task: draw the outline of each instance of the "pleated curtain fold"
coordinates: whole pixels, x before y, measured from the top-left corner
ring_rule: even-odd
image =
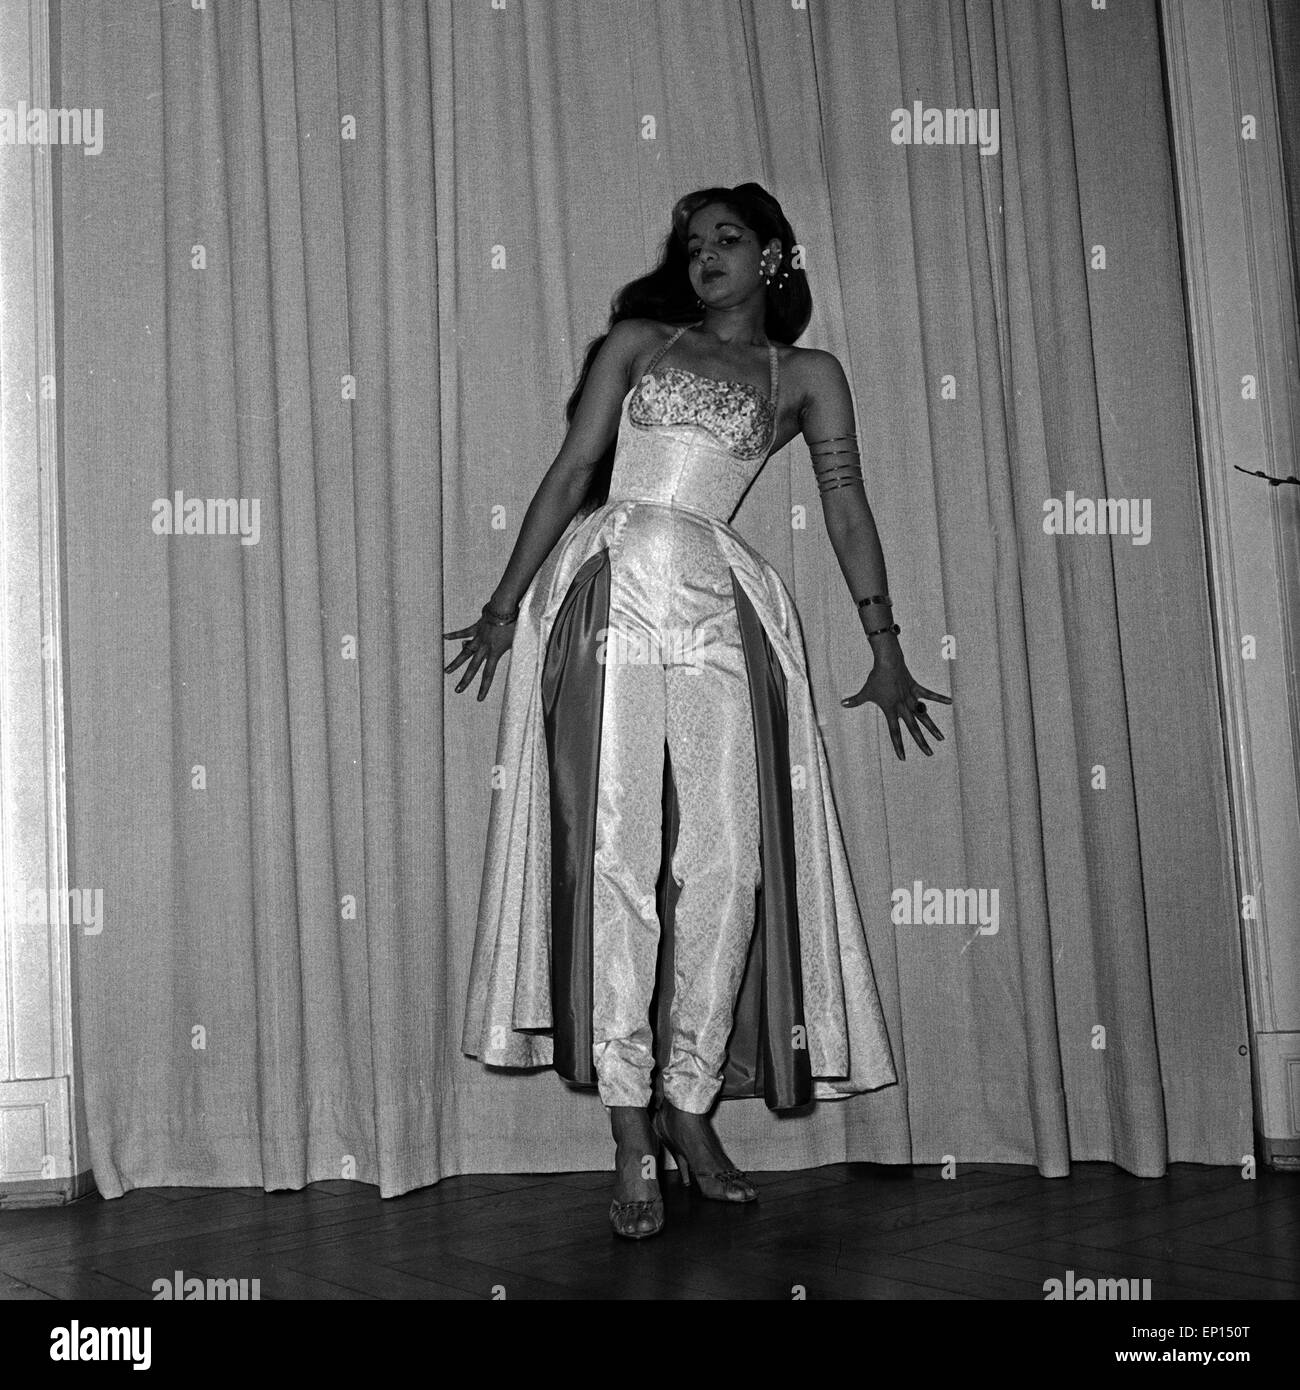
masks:
[[[780,199],[804,249],[816,307],[802,345],[836,352],[853,386],[867,482],[910,669],[956,699],[935,757],[896,762],[876,708],[841,709],[871,659],[826,533],[802,442],[771,458],[733,524],[783,574],[799,606],[832,778],[901,1084],[781,1119],[755,1100],[724,1103],[717,1124],[738,1162],[760,1171],[850,1160],[1027,1163],[1052,1176],[1092,1159],[1154,1177],[1170,1162],[1234,1163],[1252,1148],[1247,1038],[1156,6],[944,0],[919,3],[486,0],[51,1],[59,104],[104,109],[103,153],[59,152],[60,398],[71,686],[68,716],[73,882],[104,888],[104,929],[78,939],[77,1020],[95,1179],[106,1197],[154,1184],[284,1186],[351,1177],[394,1195],[460,1172],[607,1168],[613,1157],[602,1107],[549,1074],[493,1074],[458,1050],[493,776],[500,684],[483,704],[451,690],[441,632],[470,623],[500,577],[530,497],[563,439],[563,402],[614,290],[650,267],[681,193],[756,179]],[[995,922],[908,921],[934,889],[980,891]],[[985,145],[930,138],[950,107],[982,113]],[[1079,504],[1122,500],[1127,533],[1081,531]]]

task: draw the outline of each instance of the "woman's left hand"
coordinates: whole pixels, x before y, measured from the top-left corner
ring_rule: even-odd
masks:
[[[921,751],[928,756],[933,755],[918,725],[918,719],[936,740],[943,741],[944,736],[925,710],[922,699],[934,700],[951,705],[952,698],[923,687],[912,677],[901,657],[896,662],[883,662],[878,658],[861,691],[840,701],[846,707],[855,707],[869,700],[879,705],[887,718],[891,741],[898,758],[905,761],[904,745],[899,725],[900,719],[905,722]]]

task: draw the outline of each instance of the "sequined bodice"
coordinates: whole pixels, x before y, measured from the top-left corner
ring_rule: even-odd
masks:
[[[770,401],[751,384],[703,377],[688,370],[668,366],[643,376],[628,408],[628,418],[637,425],[699,424],[740,459],[760,460],[765,457],[771,431],[773,410]]]
[[[608,501],[643,500],[690,507],[728,522],[767,457],[775,432],[779,380],[777,349],[769,348],[771,391],[768,397],[751,384],[705,377],[683,368],[657,365],[689,325],[683,326],[668,340],[624,399]]]

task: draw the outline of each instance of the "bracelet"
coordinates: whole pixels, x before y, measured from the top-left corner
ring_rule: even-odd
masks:
[[[504,616],[492,609],[490,601],[483,606],[482,617],[491,624],[504,626],[513,624],[517,619],[520,605],[516,604],[510,616]]]
[[[901,632],[900,626],[896,623],[890,626],[872,630],[867,630],[866,634],[869,638],[878,635],[889,633],[897,635]]]
[[[891,598],[886,594],[880,594],[865,598],[856,600],[857,607],[863,607],[873,603],[893,604]]]
[[[830,437],[814,441],[809,441],[807,446],[812,457],[817,458],[838,454],[859,453],[858,442],[855,432],[845,435]],[[823,448],[828,445],[840,445],[843,447]]]
[[[863,483],[863,479],[856,434],[852,433],[807,442],[820,494],[824,494],[832,490]],[[834,462],[835,456],[847,456],[844,462]],[[844,447],[822,447],[839,445]]]
[[[841,463],[820,468],[814,463],[814,473],[820,493],[824,493],[841,487],[864,483],[860,463]]]

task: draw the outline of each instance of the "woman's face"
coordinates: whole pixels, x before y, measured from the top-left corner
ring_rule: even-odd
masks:
[[[738,214],[723,204],[711,203],[701,208],[690,218],[687,229],[688,273],[692,287],[707,307],[732,307],[757,292],[765,292],[762,258],[766,249],[769,263],[779,255],[781,242],[774,237],[763,247],[754,231],[739,219]]]

